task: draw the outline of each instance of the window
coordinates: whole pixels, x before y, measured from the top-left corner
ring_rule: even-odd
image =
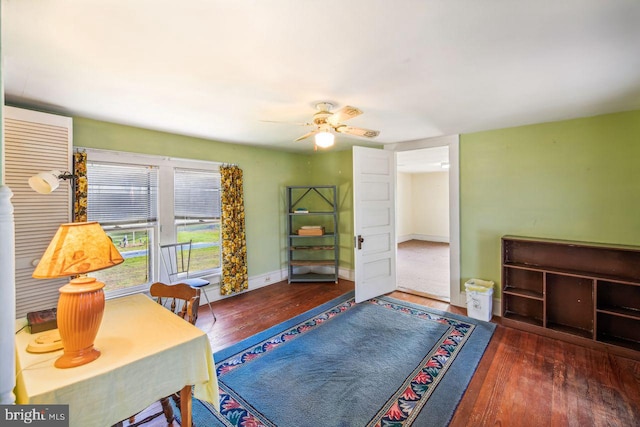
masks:
[[[145,289],[153,277],[152,262],[154,237],[158,224],[158,167],[103,163],[87,160],[88,199],[87,214],[89,221],[98,221],[117,247],[125,260],[122,264],[93,274],[106,284],[105,291],[114,291],[119,294],[124,290],[132,291],[139,287]]]
[[[221,263],[220,246],[220,178],[219,173],[204,171],[181,169],[176,169],[174,173],[174,214],[177,242],[192,241],[191,262],[190,267],[191,275],[212,271],[220,268]]]
[[[87,149],[88,206],[87,211],[89,221],[99,221],[125,259],[119,266],[91,273],[106,284],[105,291],[108,297],[143,291],[153,282],[166,280],[159,252],[159,244],[193,240],[190,276],[211,276],[220,272],[220,175],[216,163],[114,152],[102,150]]]

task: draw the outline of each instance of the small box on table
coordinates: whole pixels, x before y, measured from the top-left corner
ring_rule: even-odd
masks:
[[[57,328],[57,309],[55,308],[50,309],[32,312],[27,312],[27,318],[29,327],[32,334],[49,330]]]

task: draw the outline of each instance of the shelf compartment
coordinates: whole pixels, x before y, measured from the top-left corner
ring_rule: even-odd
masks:
[[[547,322],[547,328],[560,332],[566,333],[572,335],[579,336],[585,338],[593,339],[593,329],[589,330],[583,329],[562,324],[555,323],[551,322]]]
[[[503,318],[514,320],[520,322],[542,327],[544,322],[538,318],[525,316],[517,313],[507,311],[503,313]]]
[[[515,288],[509,287],[505,287],[503,293],[506,294],[513,295],[525,298],[529,298],[537,300],[543,300],[543,294],[541,293],[524,289]]]
[[[606,343],[629,348],[633,350],[640,351],[640,319],[632,319],[609,314],[609,313],[598,312],[597,317],[597,340]]]
[[[530,265],[532,264],[516,263],[511,262],[503,265],[509,268],[533,271],[553,273],[569,276],[584,277],[592,279],[599,279],[613,281],[620,283],[637,284],[638,282],[633,280],[622,278],[618,275],[598,274],[582,271],[563,268],[548,268],[540,266]]]
[[[332,260],[291,260],[290,265],[295,267],[308,266],[334,266],[336,261]]]
[[[322,215],[334,215],[334,211],[311,211],[307,212],[289,212],[289,215],[294,216],[301,216]]]
[[[607,312],[613,315],[619,315],[640,320],[640,285],[631,285],[601,280],[597,280],[597,310]]]
[[[310,273],[305,273],[303,274],[291,274],[290,278],[292,282],[328,282],[328,281],[337,283],[338,280],[336,275],[332,274]]]
[[[606,306],[597,310],[599,312],[600,312],[618,316],[627,317],[627,318],[640,320],[640,310],[633,308],[623,308],[610,306]]]
[[[330,245],[307,245],[305,246],[293,246],[292,245],[291,250],[302,251],[317,251],[330,250],[334,250],[336,246]]]
[[[543,273],[539,271],[534,271],[516,268],[511,268],[505,265],[504,272],[503,283],[505,284],[504,288],[504,292],[530,298],[542,299],[543,295]]]
[[[543,326],[543,303],[541,300],[533,299],[505,293],[503,296],[503,317],[539,326]]]
[[[302,238],[306,239],[323,238],[333,237],[336,235],[332,232],[327,232],[327,233],[320,235],[306,235],[290,234],[289,237],[292,238]]]
[[[546,273],[546,303],[547,327],[557,330],[582,336],[593,337],[594,323],[594,281],[588,278]]]

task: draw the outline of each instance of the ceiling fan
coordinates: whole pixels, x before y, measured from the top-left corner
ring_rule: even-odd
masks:
[[[315,129],[297,138],[295,142],[302,140],[315,135],[315,145],[324,148],[334,145],[334,132],[346,134],[360,137],[373,138],[379,135],[379,131],[348,126],[342,123],[342,122],[363,114],[361,110],[355,107],[349,106],[342,107],[334,112],[330,112],[334,106],[328,102],[321,102],[316,105],[317,112],[313,115],[312,122],[305,125],[317,126]]]

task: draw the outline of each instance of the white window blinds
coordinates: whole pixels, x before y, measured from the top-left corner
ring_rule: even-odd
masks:
[[[158,215],[158,168],[150,166],[128,165],[104,163],[88,161],[87,168],[87,177],[89,189],[88,198],[87,214],[90,221],[99,221],[103,226],[110,225],[156,222]]]
[[[180,169],[175,169],[174,182],[174,190],[175,220],[202,219],[215,219],[220,218],[220,174],[209,171],[204,171]]]

